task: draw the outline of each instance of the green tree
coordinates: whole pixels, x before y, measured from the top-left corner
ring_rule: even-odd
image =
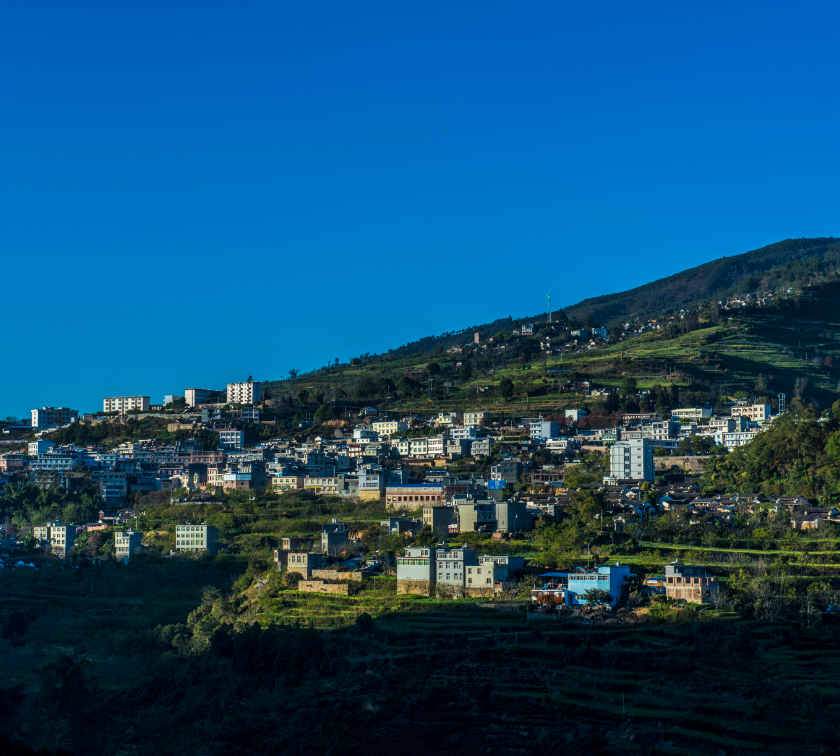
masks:
[[[440,365],[436,362],[432,362],[427,365],[427,371],[430,375],[434,376],[440,374],[441,370]]]
[[[472,369],[470,365],[465,363],[461,367],[459,371],[459,380],[463,383],[468,382],[471,378],[473,373]]]
[[[620,390],[623,397],[634,396],[637,392],[637,383],[636,379],[630,376],[625,376],[622,380],[620,386]]]
[[[511,379],[506,377],[500,382],[499,387],[499,391],[502,397],[506,400],[508,400],[513,397],[514,391],[514,385]]]

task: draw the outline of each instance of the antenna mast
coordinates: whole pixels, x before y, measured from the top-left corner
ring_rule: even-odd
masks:
[[[551,295],[549,294],[547,295],[548,301],[548,321],[550,325],[552,323],[551,302]]]

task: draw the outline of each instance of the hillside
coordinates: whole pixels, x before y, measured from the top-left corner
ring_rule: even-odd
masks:
[[[574,406],[595,409],[632,411],[633,402],[596,396],[567,385],[569,379],[589,379],[593,388],[617,391],[626,377],[635,380],[638,389],[669,388],[668,402],[673,406],[723,401],[736,394],[776,403],[779,392],[825,408],[837,400],[840,371],[840,282],[836,270],[824,267],[818,282],[780,297],[769,306],[753,306],[715,312],[708,305],[687,318],[666,320],[661,330],[600,343],[593,351],[577,345],[557,326],[551,333],[553,348],[550,355],[540,350],[543,326],[534,337],[522,338],[503,334],[488,347],[453,355],[440,348],[429,352],[404,355],[391,354],[354,361],[358,364],[331,366],[293,380],[273,383],[268,388],[283,413],[314,413],[322,405],[329,405],[334,415],[366,404],[401,412],[488,408],[499,414],[555,413]]]
[[[739,255],[721,258],[630,290],[588,299],[566,308],[565,313],[571,322],[582,322],[588,315],[597,323],[609,326],[642,318],[659,316],[709,300],[752,291],[768,286],[785,286],[798,281],[808,282],[826,263],[833,267],[840,259],[840,239],[829,237],[810,239],[790,239]],[[523,322],[546,320],[546,312],[518,318],[504,317],[490,322],[468,326],[405,344],[391,351],[392,355],[398,356],[431,351],[441,346],[447,348],[465,340],[464,333],[471,337],[474,330],[489,335]]]

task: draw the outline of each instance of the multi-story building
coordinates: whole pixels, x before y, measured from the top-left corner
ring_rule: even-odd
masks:
[[[472,441],[470,449],[470,453],[472,457],[486,456],[490,455],[492,446],[489,437]]]
[[[533,526],[533,518],[524,501],[509,501],[500,501],[495,503],[495,511],[496,527],[498,531],[505,532],[527,532],[532,530]]]
[[[32,457],[36,457],[47,452],[55,446],[54,442],[43,440],[36,440],[38,441],[29,442],[28,447],[28,456]]]
[[[245,381],[247,382],[228,383],[226,392],[228,404],[248,404],[260,402],[262,398],[262,383],[254,381]]]
[[[446,434],[427,438],[427,453],[429,457],[440,457],[445,456],[448,437]]]
[[[296,573],[301,575],[307,581],[312,575],[312,571],[320,568],[322,564],[322,554],[309,552],[290,552],[282,550],[275,550],[275,558],[279,571],[285,567],[290,573]]]
[[[397,579],[398,593],[417,593],[423,595],[432,595],[435,583],[435,550],[428,547],[406,547],[403,557],[397,557]]]
[[[33,409],[31,412],[31,425],[33,429],[43,429],[62,426],[78,421],[79,412],[76,410],[60,407],[43,407],[40,409]]]
[[[471,441],[476,439],[478,435],[478,427],[474,425],[472,426],[463,426],[451,427],[448,432],[450,439],[455,440],[467,440]]]
[[[185,390],[185,399],[187,407],[193,407],[199,405],[208,401],[212,396],[221,393],[217,390],[196,388],[189,388]]]
[[[444,488],[442,484],[428,483],[421,484],[411,484],[387,486],[386,491],[386,509],[414,509],[427,505],[444,503]]]
[[[446,505],[429,505],[422,508],[422,522],[423,526],[427,526],[437,535],[442,537],[446,535],[450,532],[450,526],[455,523],[456,511],[454,507]]]
[[[55,521],[42,526],[36,526],[34,529],[34,536],[42,546],[50,545],[54,553],[59,556],[66,556],[72,547],[76,536],[76,526],[63,525],[60,521]]]
[[[451,412],[440,412],[435,422],[438,425],[450,426],[461,421],[462,413],[458,411]]]
[[[476,550],[463,545],[452,549],[442,548],[436,549],[435,557],[436,573],[436,582],[438,586],[446,586],[452,589],[455,595],[459,595],[467,584],[467,577],[466,570],[469,566],[474,568],[478,566]]]
[[[142,544],[143,533],[139,532],[130,529],[126,531],[115,532],[115,536],[116,558],[127,562],[130,558]]]
[[[675,438],[680,428],[680,424],[673,420],[668,420],[664,421],[657,421],[641,426],[641,437],[656,440],[666,440]]]
[[[498,464],[491,466],[491,481],[504,481],[510,483],[514,483],[518,481],[520,472],[520,464],[518,460],[510,459],[503,459]]]
[[[589,603],[584,594],[589,590],[595,588],[609,591],[611,598],[610,606],[615,607],[622,597],[627,581],[631,575],[629,568],[618,563],[614,566],[601,566],[595,571],[580,571],[568,574],[567,591],[566,598],[569,605]]]
[[[642,480],[653,483],[655,478],[653,452],[653,443],[648,439],[640,439],[620,440],[610,448],[610,477],[617,479],[625,479]]]
[[[409,447],[408,456],[415,457],[419,457],[423,458],[428,456],[428,439],[426,438],[409,439]]]
[[[457,505],[458,513],[458,529],[460,533],[482,531],[492,531],[496,530],[495,510],[492,502],[478,502],[473,501]]]
[[[743,431],[747,429],[748,420],[746,416],[741,415],[734,417],[715,417],[711,419],[708,425],[709,430],[713,433],[723,432],[724,433]]]
[[[37,459],[31,461],[28,468],[33,471],[45,470],[46,471],[62,471],[71,470],[75,465],[80,463],[78,454],[62,453],[53,453],[47,452],[39,455]]]
[[[346,544],[349,539],[349,525],[334,517],[332,522],[322,524],[321,543],[321,548],[324,554],[329,554],[334,553]]]
[[[475,549],[465,546],[452,548],[407,547],[403,556],[397,558],[397,593],[410,593],[428,595],[436,592],[446,598],[456,598],[468,595],[479,596],[495,592],[497,581],[509,572],[509,568],[491,561],[479,564]]]
[[[693,408],[682,408],[671,410],[671,418],[675,420],[696,420],[709,419],[711,416],[711,409],[703,407],[697,407]]]
[[[233,429],[219,429],[218,431],[220,438],[220,448],[225,450],[232,449],[241,449],[244,445],[245,439],[245,435],[244,431]]]
[[[188,524],[176,526],[176,550],[180,552],[190,552],[205,551],[213,556],[218,553],[218,527],[207,525],[196,525]]]
[[[279,491],[298,490],[304,488],[305,477],[301,475],[277,475],[272,477],[272,490]]]
[[[703,566],[682,565],[675,563],[666,566],[665,574],[666,586],[666,597],[686,601],[692,603],[710,603],[719,592],[719,586],[718,579],[707,572]]]
[[[400,421],[383,420],[372,423],[371,427],[377,434],[389,437],[401,432],[407,431],[408,427],[407,423]]]
[[[726,432],[719,432],[715,434],[716,443],[724,446],[730,451],[735,448],[741,446],[746,445],[756,437],[759,431],[757,430],[744,430],[746,431]]]
[[[26,461],[23,454],[19,452],[12,452],[0,455],[0,471],[5,472],[11,472],[17,470],[21,470],[26,467]]]
[[[731,412],[732,417],[738,417],[740,416],[748,418],[751,422],[762,422],[770,418],[772,413],[771,405],[767,404],[755,404],[750,406],[738,405],[732,407]]]
[[[465,427],[472,426],[480,426],[486,421],[488,424],[492,419],[491,413],[487,409],[474,412],[465,412],[463,415],[463,424]]]
[[[550,438],[558,437],[560,434],[559,424],[551,421],[540,420],[530,422],[530,438],[533,440],[546,440]]]
[[[578,409],[566,409],[564,413],[565,417],[573,422],[578,422],[584,417],[588,414],[586,410]]]
[[[122,396],[120,397],[111,397],[103,399],[103,411],[125,413],[131,411],[138,411],[145,412],[149,411],[151,403],[149,396]]]

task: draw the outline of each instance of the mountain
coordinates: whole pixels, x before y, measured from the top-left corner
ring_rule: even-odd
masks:
[[[587,299],[564,310],[571,322],[579,322],[589,315],[596,322],[607,326],[670,313],[682,308],[688,309],[701,302],[767,288],[791,285],[796,282],[809,283],[819,277],[825,265],[835,267],[840,261],[840,239],[830,238],[789,239],[732,257],[724,257],[626,291]],[[440,346],[446,348],[463,341],[475,331],[487,334],[510,328],[518,322],[539,321],[547,319],[547,312],[516,319],[508,317],[411,342],[391,351],[392,355],[399,356],[432,351]]]

